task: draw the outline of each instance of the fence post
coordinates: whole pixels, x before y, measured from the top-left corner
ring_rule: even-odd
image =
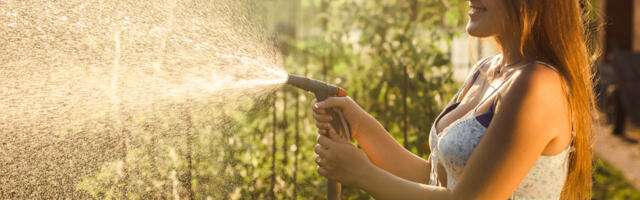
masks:
[[[281,126],[282,124],[283,135],[282,133],[283,141],[282,148],[283,152],[283,156],[282,163],[284,167],[288,163],[287,148],[288,139],[287,128],[288,124],[287,111],[287,88],[285,88],[287,87],[283,88],[283,104],[282,119]]]
[[[195,199],[195,195],[193,189],[191,181],[192,181],[192,172],[193,168],[192,157],[192,146],[193,140],[192,142],[193,137],[192,132],[192,120],[187,108],[184,108],[183,113],[186,119],[186,132],[185,136],[187,148],[187,153],[186,157],[187,163],[187,170],[185,179],[183,180],[187,190],[189,197],[190,200],[194,200]]]
[[[294,123],[295,123],[294,127],[295,133],[294,144],[295,142],[294,159],[294,170],[292,180],[294,185],[293,190],[293,195],[294,199],[297,199],[297,180],[298,162],[299,142],[299,130],[300,132],[299,125],[299,96],[297,92],[295,94],[296,99],[295,100],[295,112],[294,110],[295,115],[295,119]]]
[[[272,118],[273,119],[272,134],[272,160],[271,158],[272,163],[271,170],[272,174],[271,175],[270,196],[272,200],[275,200],[275,195],[274,191],[275,183],[275,179],[276,149],[277,151],[276,146],[277,118],[276,117],[277,109],[276,103],[277,105],[277,94],[278,93],[274,94]]]

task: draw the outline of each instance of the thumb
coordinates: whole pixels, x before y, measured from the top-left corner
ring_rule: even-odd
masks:
[[[315,104],[316,108],[321,109],[333,108],[334,107],[342,108],[344,109],[348,104],[350,100],[350,98],[348,97],[330,97],[322,101],[318,102]]]

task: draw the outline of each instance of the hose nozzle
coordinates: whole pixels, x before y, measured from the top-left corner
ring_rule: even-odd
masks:
[[[343,97],[347,96],[347,92],[342,88],[320,81],[303,77],[298,75],[288,74],[287,84],[313,93],[315,94],[317,101],[322,101],[331,96]],[[332,115],[333,119],[330,123],[339,136],[348,141],[351,141],[351,133],[349,124],[344,115],[341,109],[335,108],[331,108],[326,111]],[[341,184],[333,180],[329,180],[328,185],[328,199],[332,200],[336,199],[340,199],[341,188]]]
[[[317,80],[304,77],[292,74],[288,74],[287,84],[288,84],[301,89],[314,93],[318,101],[322,101],[331,96],[335,96],[342,97],[347,96],[347,92],[343,89],[339,87]]]

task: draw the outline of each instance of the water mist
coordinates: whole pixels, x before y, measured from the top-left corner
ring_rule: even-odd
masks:
[[[254,11],[245,1],[222,0],[214,1],[102,1],[90,0],[38,1],[5,1],[0,3],[0,97],[0,183],[0,197],[21,199],[30,198],[75,198],[82,199],[91,197],[138,198],[174,198],[193,195],[196,186],[191,186],[196,164],[192,146],[213,147],[216,136],[206,135],[213,129],[225,129],[224,115],[230,110],[241,111],[248,109],[243,102],[259,102],[285,82],[287,75],[282,68],[276,52],[256,22],[249,20],[245,15]],[[202,190],[216,190],[221,187],[215,184],[233,184],[222,178],[212,186],[198,186]],[[212,147],[203,158],[218,151]],[[154,196],[134,196],[134,191]],[[201,160],[215,164],[216,160]],[[150,165],[135,165],[143,161]]]

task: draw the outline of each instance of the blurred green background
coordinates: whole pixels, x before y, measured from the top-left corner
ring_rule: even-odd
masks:
[[[387,130],[405,147],[423,158],[428,158],[427,135],[434,119],[461,85],[454,77],[457,69],[452,66],[452,46],[456,38],[465,38],[464,28],[468,2],[456,0],[264,0],[248,11],[259,20],[273,37],[287,72],[323,80],[346,88],[350,96],[382,123]],[[129,171],[125,190],[126,198],[172,198],[177,195],[184,198],[211,199],[326,199],[326,180],[317,174],[312,148],[316,140],[316,131],[310,112],[311,95],[285,86],[265,100],[240,102],[250,113],[229,109],[215,112],[217,116],[209,116],[210,112],[196,113],[176,110],[174,115],[159,113],[143,116],[135,116],[128,126],[137,136],[137,149],[130,149],[125,162]],[[629,183],[620,172],[600,159],[595,159],[593,199],[640,199],[640,192]],[[77,188],[90,194],[95,198],[123,198],[123,178],[116,172],[122,162],[106,163],[98,173],[84,178]],[[345,187],[342,194],[344,199],[371,199],[360,189]],[[175,131],[177,126],[186,131],[184,138],[153,137],[160,130]],[[166,127],[153,127],[154,134],[145,130],[145,121],[162,122]],[[489,53],[471,49],[474,58],[478,59]],[[196,110],[206,110],[206,104],[202,106]]]

